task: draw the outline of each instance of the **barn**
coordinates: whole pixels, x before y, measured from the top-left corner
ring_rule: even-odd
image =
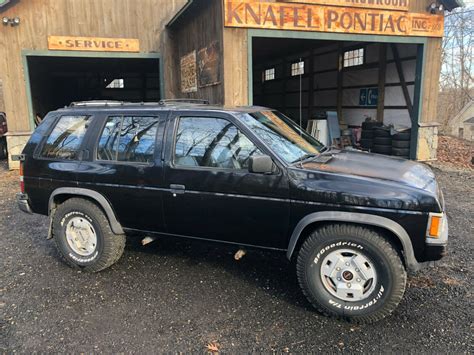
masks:
[[[47,112],[76,101],[93,100],[108,100],[150,102],[173,98],[197,98],[227,106],[261,105],[278,109],[306,128],[315,118],[334,114],[341,129],[360,127],[367,120],[389,125],[396,131],[409,131],[409,158],[423,161],[436,159],[438,125],[436,107],[441,60],[441,47],[445,12],[460,6],[458,0],[142,0],[0,0],[0,50],[0,111],[5,112],[9,130],[7,137],[9,156],[20,153],[30,134]]]

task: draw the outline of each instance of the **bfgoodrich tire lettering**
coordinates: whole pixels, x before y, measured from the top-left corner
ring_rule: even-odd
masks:
[[[99,207],[90,201],[80,198],[72,198],[67,200],[59,206],[54,214],[53,221],[53,237],[59,252],[64,259],[70,266],[83,269],[84,271],[95,272],[100,271],[112,265],[120,258],[123,253],[125,245],[125,236],[114,234],[105,215]],[[68,242],[67,228],[71,225],[71,221],[83,221],[84,225],[90,227],[95,237],[93,247],[90,251],[81,253],[71,243],[70,237]]]
[[[304,241],[297,258],[297,270],[298,280],[303,292],[312,305],[322,313],[329,316],[345,319],[357,323],[369,323],[377,321],[391,314],[398,305],[403,296],[406,285],[406,271],[399,255],[392,245],[379,234],[371,229],[360,226],[347,224],[332,224],[317,229]],[[326,288],[321,275],[322,262],[326,254],[338,250],[350,250],[367,258],[375,268],[376,276],[374,285],[364,299],[356,301],[346,301],[337,297]]]

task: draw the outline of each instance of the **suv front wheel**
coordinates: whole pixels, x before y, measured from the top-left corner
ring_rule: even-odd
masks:
[[[53,237],[56,244],[57,248],[61,255],[70,266],[83,269],[84,271],[97,272],[102,270],[112,265],[120,258],[123,253],[125,245],[125,235],[117,235],[112,232],[108,219],[100,208],[95,204],[85,199],[79,198],[72,198],[59,205],[53,217]]]
[[[323,314],[359,323],[369,323],[377,321],[391,314],[398,305],[403,296],[406,285],[406,271],[398,252],[394,248],[384,237],[375,231],[361,226],[346,224],[332,224],[317,229],[310,234],[303,244],[297,258],[297,270],[298,280],[303,292],[311,303]]]

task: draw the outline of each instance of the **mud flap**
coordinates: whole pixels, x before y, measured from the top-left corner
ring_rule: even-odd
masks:
[[[53,223],[54,215],[56,211],[56,208],[54,208],[50,210],[49,217],[50,215],[49,221],[49,225],[48,234],[46,238],[48,240],[52,239],[53,237]]]

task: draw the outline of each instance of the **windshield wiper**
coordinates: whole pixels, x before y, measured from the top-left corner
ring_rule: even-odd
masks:
[[[307,153],[309,154],[304,154],[304,155],[291,162],[290,164],[302,163],[304,161],[313,158],[317,157],[321,154]]]

